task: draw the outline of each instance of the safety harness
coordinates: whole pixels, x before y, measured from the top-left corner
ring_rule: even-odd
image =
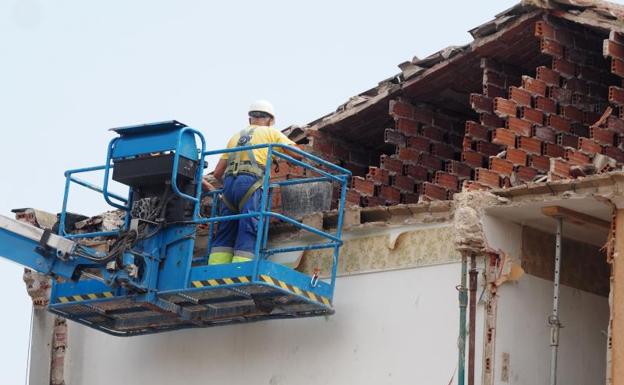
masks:
[[[239,213],[255,192],[262,186],[265,170],[257,163],[252,149],[245,150],[248,156],[248,160],[243,162],[242,157],[243,151],[234,152],[229,154],[227,166],[225,172],[225,176],[232,176],[236,177],[239,173],[249,174],[257,177],[258,179],[248,190],[241,199],[237,207],[226,199],[222,193],[221,198],[226,207],[234,213]],[[250,127],[241,131],[239,135],[239,139],[236,148],[248,145],[251,141],[256,127]]]

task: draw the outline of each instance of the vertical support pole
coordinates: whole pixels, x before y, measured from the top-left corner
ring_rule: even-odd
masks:
[[[465,385],[465,372],[466,324],[466,313],[468,304],[467,283],[467,257],[462,254],[461,277],[461,282],[458,289],[460,317],[459,322],[459,334],[458,347],[459,351],[458,360],[458,385]]]
[[[470,257],[469,287],[470,295],[469,304],[470,308],[469,315],[469,337],[468,370],[468,385],[475,385],[475,346],[476,338],[475,334],[476,328],[476,309],[477,283],[478,273],[476,263],[476,257],[473,252]]]
[[[612,321],[611,326],[611,376],[612,384],[619,384],[624,382],[624,209],[618,209],[615,216],[615,240],[613,257],[612,262],[611,317]]]
[[[202,145],[201,151],[199,153],[199,163],[196,180],[197,182],[195,194],[195,198],[197,199],[193,216],[193,220],[196,221],[200,219],[201,204],[202,190],[203,172],[205,164],[205,160],[206,142],[204,137],[198,132],[194,130],[190,129],[188,130],[194,134],[192,135],[198,136]],[[182,133],[186,131],[184,129],[179,133],[178,143],[176,151],[176,155],[180,150],[181,141],[182,137]],[[175,169],[175,173],[177,174],[177,169]]]
[[[267,217],[266,222],[267,220],[267,222],[264,228],[263,239],[261,248],[262,250],[266,250],[268,243],[269,228],[271,217]],[[270,186],[270,182],[269,182],[267,202],[267,205],[266,212],[271,212],[272,210],[272,202],[273,190]]]
[[[273,153],[273,146],[269,144],[267,151],[267,159],[265,167],[265,174],[263,177],[262,194],[260,206],[260,210],[258,214],[258,225],[254,253],[255,254],[252,280],[257,280],[261,256],[260,254],[264,236],[264,226],[268,226],[268,222],[270,218],[267,214],[267,203],[268,199]]]
[[[208,230],[208,237],[206,253],[202,258],[202,263],[208,264],[209,257],[211,253],[213,243],[214,231],[215,227],[214,226],[215,222],[210,222]],[[215,218],[220,211],[219,204],[220,206],[220,194],[216,193],[211,193],[212,199],[211,211],[210,218]]]
[[[548,322],[551,327],[550,341],[551,351],[550,378],[550,385],[557,385],[557,363],[558,357],[559,335],[561,324],[559,318],[560,281],[562,250],[562,237],[563,217],[556,217],[557,224],[556,237],[556,242],[554,274],[553,310],[548,320]]]
[[[130,224],[132,217],[131,211],[134,199],[134,190],[131,188],[129,188],[127,203],[128,210],[126,210],[125,214],[124,225],[122,229],[122,230],[126,230],[130,228]]]
[[[339,203],[338,208],[338,219],[336,233],[336,238],[341,238],[343,229],[344,221],[344,212],[346,203],[347,181],[347,176],[340,176],[341,183],[341,190]],[[341,244],[337,244],[333,251],[333,256],[331,278],[330,287],[331,285],[332,299],[335,286],[337,275],[339,259],[339,253]]]
[[[66,234],[65,228],[67,208],[70,188],[71,184],[71,175],[66,173],[66,179],[64,191],[64,195],[61,214],[58,231],[58,235],[63,236],[67,235]]]
[[[132,202],[128,201],[126,206],[122,206],[112,201],[109,195],[108,189],[109,183],[110,174],[113,149],[116,143],[120,138],[119,137],[112,139],[109,144],[107,152],[107,158],[104,170],[104,179],[103,183],[102,192],[104,199],[109,205],[121,210],[127,211],[131,211],[132,206]]]

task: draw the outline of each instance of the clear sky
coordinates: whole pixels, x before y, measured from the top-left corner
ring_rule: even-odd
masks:
[[[246,124],[246,109],[252,100],[264,97],[275,104],[278,127],[306,123],[332,111],[347,100],[399,71],[396,65],[415,56],[422,58],[449,45],[462,45],[472,40],[466,31],[490,19],[495,15],[518,2],[513,0],[448,1],[288,1],[206,1],[118,0],[98,1],[72,0],[0,0],[0,113],[2,138],[0,142],[0,214],[9,215],[12,208],[35,207],[55,213],[60,210],[65,169],[103,164],[107,142],[113,137],[107,128],[147,122],[176,119],[203,131],[211,149],[223,147],[227,138]],[[22,268],[4,261],[0,262],[0,297],[3,310],[0,319],[0,339],[3,343],[0,362],[0,384],[24,384],[31,305],[22,280]],[[94,215],[106,208],[99,196],[88,193],[74,195],[71,210]]]

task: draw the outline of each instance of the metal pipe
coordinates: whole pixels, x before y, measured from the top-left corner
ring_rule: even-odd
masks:
[[[194,210],[194,218],[195,220],[199,218],[199,214],[201,201],[201,181],[204,164],[204,156],[200,156],[199,163],[196,176],[199,180],[196,186],[195,197],[181,192],[177,184],[177,177],[179,169],[180,152],[181,148],[180,149],[183,134],[189,132],[200,138],[202,146],[201,154],[205,153],[206,145],[205,139],[202,134],[198,131],[189,127],[185,127],[177,133],[177,142],[173,162],[173,166],[171,176],[171,186],[174,194],[184,199],[189,200],[195,203]]]
[[[114,230],[112,231],[92,232],[92,233],[70,234],[64,234],[63,236],[68,239],[78,239],[87,238],[104,237],[117,236],[120,234],[121,230]]]
[[[261,247],[263,243],[263,238],[265,234],[264,227],[269,225],[270,219],[267,212],[267,204],[269,192],[270,174],[274,151],[271,143],[268,147],[267,156],[265,167],[267,171],[263,177],[260,207],[261,214],[258,218],[257,229],[257,236],[256,236],[254,252],[255,257],[253,269],[252,278],[254,281],[258,279]]]
[[[58,235],[64,236],[66,235],[65,226],[66,217],[68,201],[71,182],[71,175],[66,173],[66,181],[64,191],[64,195],[60,219],[58,231]]]
[[[561,260],[562,256],[561,248],[562,244],[562,237],[563,217],[557,217],[556,244],[554,275],[553,312],[547,320],[551,327],[550,341],[551,351],[550,380],[550,385],[557,385],[557,366],[559,339],[559,333],[561,326],[559,315],[560,283]]]
[[[344,222],[344,211],[346,202],[347,182],[347,176],[341,176],[341,192],[339,204],[338,209],[338,219],[336,233],[336,237],[340,239],[342,238],[342,234]],[[342,242],[334,247],[333,260],[331,282],[331,286],[332,294],[334,289],[337,277],[339,253],[340,249],[339,248]]]
[[[97,166],[81,168],[68,170],[65,172],[65,176],[68,176],[79,173],[83,173],[96,171],[105,170],[106,166],[104,165],[100,165],[102,166]]]
[[[206,160],[202,153],[206,151],[206,141],[202,133],[197,130],[187,127],[180,131],[178,139],[181,141],[182,133],[188,130],[197,137],[199,137],[202,144],[202,149],[199,155],[199,166],[197,170],[197,176],[196,174],[197,182],[195,196],[197,199],[195,207],[193,217],[195,221],[200,218],[201,205],[202,191],[203,172],[205,165]],[[176,149],[176,154],[178,151]]]
[[[268,240],[269,235],[270,219],[269,219],[264,227],[263,240],[261,247],[261,251],[263,250],[267,250]],[[267,205],[266,210],[267,212],[271,212],[272,208],[273,194],[273,190],[270,186],[268,189]],[[266,255],[269,256],[268,252]]]
[[[476,308],[477,286],[477,279],[478,275],[476,263],[476,257],[473,252],[470,257],[469,287],[470,295],[469,304],[470,308],[469,313],[469,325],[468,370],[468,385],[475,385],[475,342],[476,338],[475,334],[476,326]]]
[[[319,236],[319,237],[323,237],[342,244],[342,242],[339,236],[335,236],[324,232],[310,226],[304,224],[282,214],[271,212],[265,214],[276,218],[280,220],[294,225],[302,229],[312,233]]]
[[[288,155],[280,153],[275,152],[273,156],[287,160],[289,163],[297,165],[305,168],[319,174],[336,182],[340,183],[341,181],[340,177],[329,173],[320,169],[320,168],[311,165],[302,161],[300,161]]]
[[[126,211],[130,211],[131,207],[127,206],[123,206],[118,204],[111,201],[108,190],[110,171],[113,167],[111,164],[113,149],[116,143],[120,139],[119,137],[111,140],[108,147],[107,152],[107,158],[104,170],[104,178],[102,190],[103,190],[103,196],[106,202],[113,207],[122,210]]]
[[[207,264],[211,253],[213,241],[214,231],[214,222],[210,222],[208,232],[208,239],[206,253],[204,257],[202,258]],[[217,212],[221,212],[217,209],[219,209],[220,200],[217,194],[213,194],[212,197],[211,214],[210,218],[217,218]]]
[[[103,190],[99,187],[93,184],[75,177],[70,177],[71,181],[79,185],[87,188],[91,190],[99,193],[103,193]],[[114,193],[110,192],[109,191],[109,196],[113,198],[118,200],[123,203],[127,203],[127,199],[120,196]]]
[[[316,177],[312,178],[304,178],[290,179],[283,181],[277,181],[271,182],[271,187],[286,186],[290,185],[299,184],[311,183],[327,181],[332,182],[326,177]]]
[[[461,276],[461,282],[458,291],[460,316],[459,325],[459,334],[458,347],[459,351],[458,362],[458,385],[465,385],[465,371],[466,337],[466,314],[468,303],[468,297],[466,285],[467,285],[467,257],[462,255]]]
[[[250,212],[243,214],[236,214],[224,216],[209,218],[203,218],[196,221],[192,221],[182,222],[180,223],[187,224],[200,224],[215,223],[229,221],[238,220],[246,218],[254,217],[258,217],[262,214],[259,212]]]
[[[308,245],[288,247],[269,249],[266,251],[267,255],[271,255],[275,254],[291,252],[297,251],[318,250],[322,249],[339,247],[342,244],[339,242],[329,242],[325,243]]]
[[[221,154],[243,151],[266,148],[270,147],[275,148],[280,148],[299,155],[305,158],[327,167],[342,174],[350,176],[352,172],[309,153],[303,151],[296,147],[282,144],[272,143],[270,144],[260,144],[241,147],[236,147],[225,149],[206,151],[203,152],[203,156],[207,156]],[[282,158],[283,152],[277,152],[273,154]],[[308,164],[305,164],[306,168],[312,167]]]
[[[326,160],[306,152],[296,147],[283,144],[275,144],[274,147],[278,147],[289,152],[298,154],[305,158],[306,158],[315,162],[318,164],[323,165],[327,167],[344,175],[351,176],[351,171],[342,167],[336,165]],[[282,152],[279,154],[281,155],[284,153]]]

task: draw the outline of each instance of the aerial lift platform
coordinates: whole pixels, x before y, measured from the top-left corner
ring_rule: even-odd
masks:
[[[329,315],[334,313],[332,305],[341,239],[346,190],[350,172],[297,148],[276,144],[256,145],[216,151],[206,151],[206,140],[200,132],[176,121],[112,129],[119,135],[109,143],[105,165],[67,171],[64,198],[57,234],[0,215],[0,256],[53,278],[49,310],[58,315],[112,335],[129,336],[162,332],[186,328],[215,326],[264,320]],[[207,156],[266,147],[268,154],[266,170],[270,170],[273,159],[282,159],[305,168],[319,176],[271,182],[269,172],[264,176],[260,211],[219,217],[219,190],[210,192],[213,203],[210,218],[199,215],[202,196],[201,182]],[[325,181],[340,185],[337,228],[330,233],[308,226],[293,218],[271,211],[273,189],[280,186]],[[256,258],[250,262],[208,266],[208,254],[197,259],[193,255],[197,225],[207,225],[212,235],[216,223],[255,216],[258,221],[258,234],[255,249]],[[70,187],[75,184],[98,192],[110,206],[125,211],[125,224],[116,231],[73,234],[65,230]],[[330,277],[321,280],[316,273],[310,276],[269,260],[270,255],[314,249],[333,249]],[[281,248],[268,248],[269,225],[271,217],[315,234],[322,242]],[[113,236],[116,240],[108,252],[97,251],[81,244],[82,239]],[[76,176],[80,174],[104,171],[103,186],[96,186]],[[111,179],[128,187],[128,196],[114,194],[109,188]],[[303,159],[298,161],[284,151],[301,155]],[[209,236],[207,251],[211,249]]]

